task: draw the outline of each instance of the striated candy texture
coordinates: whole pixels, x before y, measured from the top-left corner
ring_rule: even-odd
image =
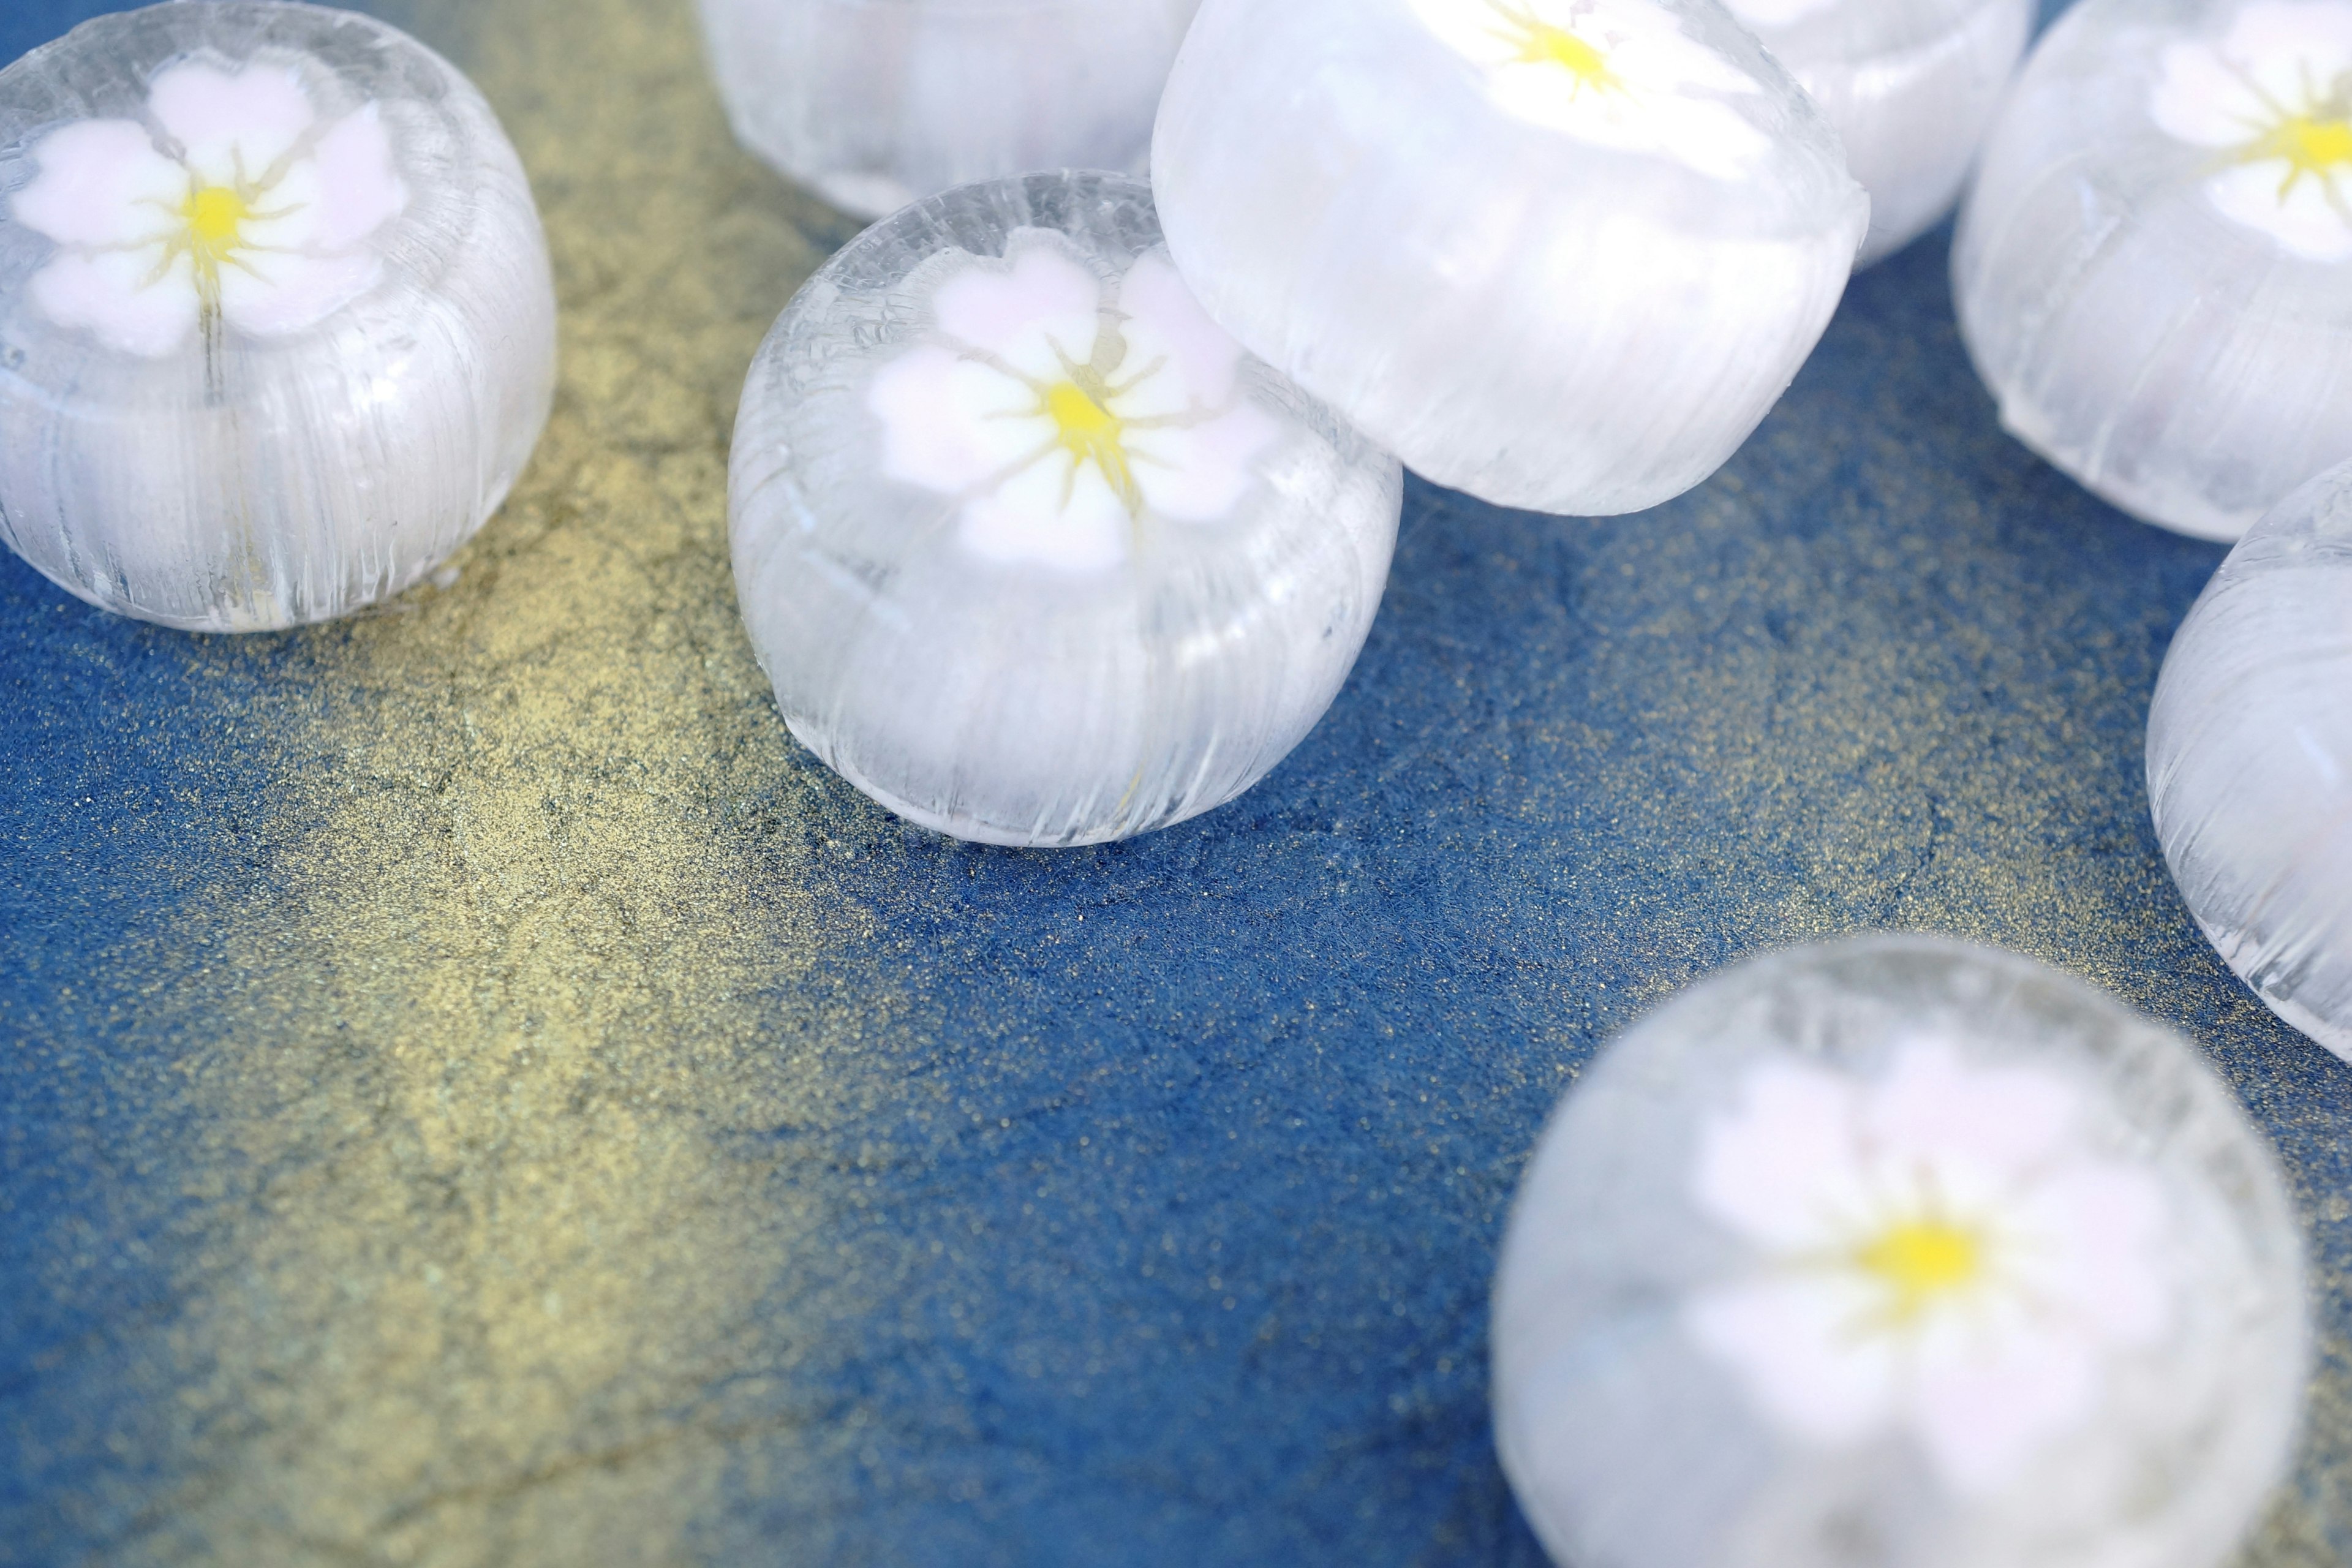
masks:
[[[2187,907],[2228,964],[2282,1019],[2352,1061],[2352,467],[2335,468],[2294,494],[2233,548],[2174,638],[2151,707],[2147,740],[2148,792],[2159,841]]]
[[[1627,512],[1664,500],[1706,478],[1754,430],[1819,338],[1841,294],[1865,226],[1867,201],[1847,175],[1833,132],[1800,89],[1720,7],[1703,0],[1206,0],[1168,84],[1153,143],[1153,181],[1174,259],[1212,315],[1244,343],[1429,478],[1496,503],[1578,515]]]
[[[1713,977],[1664,1005],[1605,1050],[1553,1115],[1525,1173],[1502,1249],[1492,1318],[1494,1419],[1501,1461],[1531,1523],[1559,1563],[1600,1568],[2215,1568],[2252,1521],[2290,1458],[2309,1352],[2299,1230],[2270,1150],[2187,1042],[2063,974],[2025,959],[1937,937],[1879,936],[1771,955]]]
[[[544,242],[520,163],[484,100],[451,66],[384,24],[319,6],[222,0],[105,16],[0,71],[0,538],[59,585],[102,607],[188,630],[257,631],[331,618],[400,592],[464,543],[500,502],[538,438],[552,395],[555,306]]]
[[[1870,227],[1857,264],[1878,260],[1922,234],[1951,207],[2029,39],[2035,6],[2030,0],[1727,0],[1730,9],[1798,79],[1838,131],[1851,174],[1864,186],[1871,199]]]
[[[969,840],[1046,847],[1110,840],[1163,826],[1216,806],[1245,790],[1297,744],[1335,697],[1361,647],[1382,592],[1401,507],[1400,468],[1208,321],[1168,260],[1146,186],[1123,175],[1065,173],[969,186],[927,200],[869,229],[810,281],[775,325],[751,371],[737,426],[730,479],[733,556],[740,603],[752,642],[793,734],[863,791],[909,820]]]
[[[1162,84],[1199,0],[698,0],[713,67],[738,138],[757,155],[850,212],[874,218],[954,185],[1062,166],[1142,172]]]
[[[2022,441],[2105,499],[2145,520],[2199,537],[2232,540],[2297,487],[2352,450],[2352,0],[2083,0],[2038,45],[1988,141],[1955,244],[1954,277],[1963,337],[2008,426]]]

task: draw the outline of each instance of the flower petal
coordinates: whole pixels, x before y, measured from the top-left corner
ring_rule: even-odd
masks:
[[[152,238],[179,226],[178,210],[187,199],[189,182],[185,170],[156,150],[145,128],[123,120],[91,120],[67,124],[47,134],[32,149],[38,174],[13,196],[10,209],[15,220],[63,245],[121,246]]]
[[[2165,133],[2195,145],[2222,147],[2241,145],[2255,139],[2276,118],[2247,81],[2210,45],[2185,41],[2168,47],[2159,58],[2159,75],[2149,101],[2152,119]]]
[[[247,250],[239,252],[235,263],[220,268],[220,298],[223,317],[237,330],[258,336],[281,335],[308,329],[373,288],[382,274],[380,258],[366,252],[331,256]]]
[[[1066,453],[1027,467],[992,491],[966,502],[960,516],[960,539],[974,553],[1000,563],[1034,564],[1073,574],[1092,574],[1115,566],[1126,558],[1130,520],[1125,506],[1093,465],[1075,465]]]
[[[1871,1092],[1863,1126],[1878,1165],[1905,1182],[1921,1170],[1933,1171],[1943,1196],[1968,1207],[1994,1199],[2061,1146],[2079,1114],[2079,1094],[2065,1079],[2037,1068],[1965,1067],[1949,1043],[1929,1037],[1899,1047],[1885,1080]]]
[[[327,193],[314,160],[305,159],[296,161],[282,177],[254,203],[254,211],[265,216],[247,217],[239,226],[240,242],[247,247],[284,250],[335,250],[351,248],[347,246],[320,246]]]
[[[2155,1262],[2156,1250],[2168,1230],[2170,1215],[2161,1187],[2147,1170],[2116,1162],[2083,1160],[2052,1173],[2020,1199],[2011,1210],[2011,1223],[2030,1245],[2021,1256],[2019,1286],[2041,1310],[2079,1321],[2109,1343],[2140,1348],[2155,1343],[2171,1322],[2172,1291]]]
[[[1769,138],[1730,104],[1705,98],[1675,100],[1671,112],[1660,114],[1654,131],[1658,149],[1703,174],[1720,180],[1737,180],[1765,159],[1772,148]]]
[[[2315,108],[2313,98],[2329,93],[2338,77],[2352,69],[2352,8],[2335,0],[2262,0],[2240,9],[2219,51],[2241,68],[2269,100],[2296,112]]]
[[[239,176],[257,181],[302,137],[318,117],[298,74],[291,67],[253,63],[231,73],[197,60],[177,64],[156,75],[150,86],[149,109],[155,121],[181,146],[185,163],[209,184],[225,184]]]
[[[373,102],[337,122],[319,142],[311,163],[320,187],[319,225],[310,243],[322,249],[347,249],[369,237],[404,210],[410,195],[398,175],[390,138]]]
[[[1411,0],[1412,10],[1426,27],[1450,47],[1475,63],[1491,68],[1513,59],[1516,52],[1509,31],[1488,0]]]
[[[1090,363],[1101,325],[1101,285],[1094,273],[1070,256],[1063,244],[1031,239],[1024,230],[1013,237],[1009,270],[976,264],[948,277],[933,295],[934,317],[940,331],[958,343],[992,354],[1040,383],[1064,376],[1066,364]]]
[[[1278,440],[1282,430],[1273,418],[1246,402],[1206,423],[1129,431],[1126,442],[1132,474],[1146,508],[1153,513],[1180,522],[1206,523],[1225,520],[1251,487],[1255,476],[1252,461]]]
[[[1035,395],[1024,384],[941,346],[925,345],[884,365],[869,385],[866,403],[883,426],[883,470],[891,478],[944,493],[958,494],[1001,474],[1009,468],[1051,447],[1055,436],[1052,421],[1043,416]]]
[[[1897,1365],[1890,1335],[1860,1331],[1874,1303],[1867,1289],[1835,1275],[1794,1275],[1703,1291],[1685,1305],[1684,1324],[1697,1342],[1737,1372],[1763,1413],[1790,1435],[1832,1445],[1857,1441],[1889,1427],[1897,1416]]]
[[[1796,1254],[1848,1240],[1869,1192],[1853,1142],[1862,1090],[1853,1079],[1798,1063],[1772,1060],[1749,1070],[1742,1085],[1740,1108],[1733,1114],[1712,1116],[1704,1128],[1691,1195],[1701,1211],[1768,1251]]]
[[[1497,108],[1513,117],[1611,150],[1670,156],[1713,178],[1738,178],[1770,153],[1771,139],[1725,103],[1692,93],[1759,93],[1761,85],[1709,47],[1686,35],[1673,14],[1647,0],[1412,0],[1414,11],[1437,37],[1484,70],[1488,95]],[[1538,28],[1564,31],[1594,52],[1607,77],[1596,80],[1531,47]]]
[[[2079,1423],[2094,1408],[2102,1370],[2094,1345],[2072,1333],[2041,1329],[2022,1313],[1981,1334],[1962,1353],[1942,1353],[1923,1344],[1916,1386],[1908,1403],[1907,1422],[1947,1486],[1965,1495],[1984,1495],[2011,1483],[2048,1440]],[[1967,1328],[1955,1324],[1939,1331],[1965,1334]]]
[[[2283,159],[2238,165],[2210,178],[2204,186],[2209,201],[2226,216],[2268,235],[2290,255],[2325,264],[2352,259],[2352,224],[2332,196],[2332,183],[2308,174],[2295,179],[2294,167]]]
[[[1233,395],[1235,374],[1243,354],[1242,346],[1211,319],[1169,260],[1156,251],[1137,259],[1119,284],[1117,303],[1126,351],[1112,382],[1133,386],[1118,396],[1116,409],[1121,418],[1132,419],[1222,407]]]
[[[145,357],[162,357],[177,350],[194,332],[200,306],[189,259],[184,255],[159,277],[154,273],[161,248],[61,253],[30,280],[31,297],[52,320],[64,326],[87,328],[111,349]]]
[[[1630,82],[1654,92],[1688,93],[1691,89],[1736,94],[1759,93],[1762,88],[1752,77],[1710,47],[1688,37],[1661,13],[1660,24],[1628,29],[1612,42],[1609,58],[1612,68]]]

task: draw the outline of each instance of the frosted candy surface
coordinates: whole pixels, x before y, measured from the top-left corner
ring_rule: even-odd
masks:
[[[1608,1048],[1554,1113],[1527,1170],[1505,1240],[1492,1311],[1496,1444],[1525,1512],[1557,1561],[1603,1568],[2212,1568],[2243,1532],[2289,1459],[2307,1352],[2299,1233],[2270,1152],[2188,1043],[2050,968],[1946,939],[1900,935],[1783,952],[1728,971],[1673,999]]]
[[[1212,315],[1245,344],[1431,479],[1498,503],[1580,515],[1622,512],[1654,505],[1699,482],[1738,447],[1783,391],[1834,310],[1863,232],[1866,207],[1820,113],[1754,40],[1712,4],[1676,0],[1206,0],[1171,78],[1153,144],[1153,179],[1172,255]]]
[[[811,280],[777,322],[751,369],[737,427],[730,482],[734,565],[747,628],[793,732],[857,786],[903,816],[961,837],[1024,846],[1097,842],[1160,827],[1231,800],[1279,762],[1322,715],[1350,668],[1381,598],[1401,507],[1400,468],[1210,322],[1167,259],[1146,186],[1117,174],[1061,174],[968,186],[926,201],[868,230]]]
[[[2151,710],[2147,743],[2149,794],[2158,837],[2185,903],[2226,962],[2284,1020],[2339,1055],[2352,1060],[2352,470],[2338,468],[2303,488],[2243,538],[2224,563],[2172,641]]]
[[[107,16],[0,71],[0,538],[54,582],[100,606],[190,630],[256,630],[330,618],[400,591],[445,559],[494,511],[534,446],[552,394],[554,303],[544,244],[519,163],[481,97],[446,63],[390,26],[339,10],[227,0]]]
[[[1735,16],[1750,28],[1812,97],[1840,134],[1850,171],[1871,196],[1871,220],[1858,264],[1868,265],[1916,238],[1950,209],[2027,43],[2034,11],[2033,0],[1727,0]]]
[[[2084,0],[2043,37],[1988,141],[1954,249],[1955,286],[1965,340],[2011,432],[2096,493],[2143,519],[2204,538],[2234,539],[2299,485],[2352,452],[2352,0]]]
[[[849,5],[840,0],[698,0],[713,67],[738,137],[757,155],[850,212],[873,218],[957,184],[1072,166],[1142,173],[1160,89],[1198,0],[906,0]]]

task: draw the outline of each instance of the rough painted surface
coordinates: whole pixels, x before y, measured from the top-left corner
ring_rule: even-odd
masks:
[[[1938,928],[2050,958],[2192,1032],[2279,1142],[2315,1243],[2324,1353],[2304,1471],[2251,1558],[2268,1568],[2352,1556],[2350,1068],[2278,1027],[2202,947],[2165,877],[2145,817],[2139,734],[2162,646],[2221,552],[2122,520],[2001,437],[1955,342],[1938,236],[1861,279],[1791,395],[1724,475],[1659,512],[1593,524],[1502,513],[1416,485],[1386,606],[1349,689],[1300,751],[1241,802],[1142,842],[1055,856],[973,849],[905,830],[810,762],[774,720],[733,613],[723,537],[724,446],[743,365],[791,289],[854,226],[775,182],[727,142],[682,0],[427,0],[403,18],[477,75],[538,181],[567,315],[557,421],[514,502],[460,560],[460,579],[340,627],[270,639],[190,638],[107,618],[0,562],[0,1563],[1536,1563],[1486,1436],[1484,1299],[1510,1186],[1542,1115],[1599,1041],[1662,994],[1740,953],[1857,928]],[[25,47],[72,8],[0,20],[0,47]]]

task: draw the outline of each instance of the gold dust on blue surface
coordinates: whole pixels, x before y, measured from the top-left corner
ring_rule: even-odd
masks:
[[[782,1371],[798,1351],[793,1323],[753,1315],[762,1293],[821,1247],[823,1199],[717,1142],[836,1104],[861,1032],[892,1027],[887,990],[869,984],[835,1006],[807,978],[819,946],[854,943],[861,917],[796,883],[793,846],[712,831],[740,799],[782,794],[810,819],[835,808],[805,787],[734,616],[725,548],[726,443],[737,386],[761,332],[839,225],[740,156],[716,111],[686,6],[617,0],[509,0],[477,8],[427,4],[390,13],[466,65],[495,103],[534,175],[563,302],[562,391],[548,435],[509,506],[464,555],[452,587],[423,587],[380,613],[298,637],[265,707],[235,717],[275,755],[275,875],[265,897],[200,906],[195,921],[228,962],[173,1005],[208,1043],[183,1061],[184,1194],[215,1202],[181,1232],[178,1313],[142,1436],[163,1448],[163,1475],[124,1482],[142,1523],[120,1544],[121,1562],[568,1564],[682,1561],[691,1521],[714,1509],[726,1440],[693,1414],[709,1386],[754,1364]]]
[[[851,226],[737,151],[708,84],[688,0],[415,0],[382,7],[475,76],[520,145],[547,221],[563,310],[562,388],[550,434],[510,504],[458,561],[459,579],[345,625],[194,656],[220,666],[282,655],[268,702],[220,717],[272,761],[268,885],[199,905],[180,938],[219,962],[156,1001],[204,1043],[174,1065],[145,1202],[188,1205],[170,1231],[177,1310],[137,1363],[149,1382],[135,1428],[98,1438],[155,1458],[118,1476],[119,1563],[512,1565],[698,1563],[729,1480],[772,1500],[855,1462],[862,1414],[713,1413],[711,1387],[772,1382],[901,1306],[836,1240],[866,1176],[763,1152],[765,1129],[858,1127],[879,1108],[1011,1124],[977,1066],[965,1082],[886,1069],[884,1044],[947,1028],[877,910],[824,861],[828,841],[864,847],[919,915],[1010,862],[904,841],[786,739],[735,617],[725,538],[726,439],[744,368],[774,312]],[[2180,920],[2137,825],[2099,820],[2068,785],[2113,762],[2079,712],[2130,703],[2116,631],[2085,633],[2077,673],[2053,682],[2028,662],[2081,617],[2008,581],[1972,502],[1858,563],[1793,533],[1726,550],[1757,523],[1748,488],[1832,460],[1774,426],[1673,520],[1591,526],[1642,551],[1596,550],[1575,591],[1574,667],[1454,672],[1516,696],[1524,710],[1485,729],[1383,739],[1318,808],[1360,821],[1374,791],[1449,752],[1498,792],[1479,808],[1537,824],[1605,812],[1604,850],[1549,897],[1601,889],[1581,937],[1637,951],[1633,995],[1559,986],[1539,1030],[1490,1043],[1494,1083],[1540,1101],[1563,1083],[1574,1049],[1727,955],[1870,925],[1937,928],[2036,952],[2168,1017],[2186,1015],[2212,970],[2148,971]],[[2352,1454],[2344,1346],[2327,1346],[2302,1480],[2246,1559],[2265,1568],[2331,1562]],[[1257,1103],[1312,1079],[1316,1054],[1407,1051],[1371,1023],[1224,1016],[1201,994],[1153,1020],[1170,1039],[1260,1031],[1309,1064],[1231,1090],[1234,1143],[1290,1136],[1290,1110]],[[1487,1142],[1505,1114],[1450,1110],[1433,1073],[1346,1117],[1399,1187],[1438,1184],[1441,1134]],[[2015,702],[1974,703],[1914,658],[1920,610],[1905,594],[1973,551],[1976,653]],[[1112,1184],[1113,1140],[1096,1126],[1049,1172],[992,1173],[1045,1209],[1102,1202],[1104,1229],[1130,1222]],[[1121,1001],[1117,910],[1014,955],[1036,973]],[[1288,1300],[1241,1329],[1316,1367],[1355,1330]],[[1298,1253],[1392,1241],[1407,1280],[1429,1240],[1309,1213],[1291,1223]],[[1202,1268],[1202,1316],[1149,1346],[1210,1343],[1249,1289],[1230,1254]],[[946,1317],[1030,1263],[965,1241],[940,1265]],[[1517,563],[1475,559],[1499,527],[1424,499],[1423,528],[1458,528],[1465,579],[1507,589]],[[1200,1235],[1141,1203],[1136,1277],[1160,1281]],[[1087,1069],[1171,1096],[1205,1092],[1172,1068],[1109,1061]],[[1472,1354],[1423,1368],[1433,1406],[1475,1400]],[[1186,934],[1211,961],[1244,954],[1257,933],[1244,916]],[[1323,908],[1343,937],[1372,868],[1334,872]],[[1413,583],[1399,583],[1376,646],[1418,636]],[[2340,1226],[2345,1200],[2289,1163],[2305,1213]],[[1520,921],[1523,950],[1546,941],[1541,900],[1474,911]],[[1060,1323],[1042,1323],[1005,1357],[1050,1370]],[[945,1194],[922,1212],[979,1235],[981,1200]],[[1459,1200],[1461,1225],[1494,1221],[1499,1177]],[[1155,1174],[1219,1169],[1139,1139]],[[974,1058],[1034,1044],[1000,1019]],[[1734,616],[1786,629],[1743,643],[1721,635]],[[1371,1391],[1376,1408],[1419,1399],[1419,1384]],[[1061,860],[1067,888],[1108,858]],[[2242,996],[2231,1026],[2264,1026]]]

